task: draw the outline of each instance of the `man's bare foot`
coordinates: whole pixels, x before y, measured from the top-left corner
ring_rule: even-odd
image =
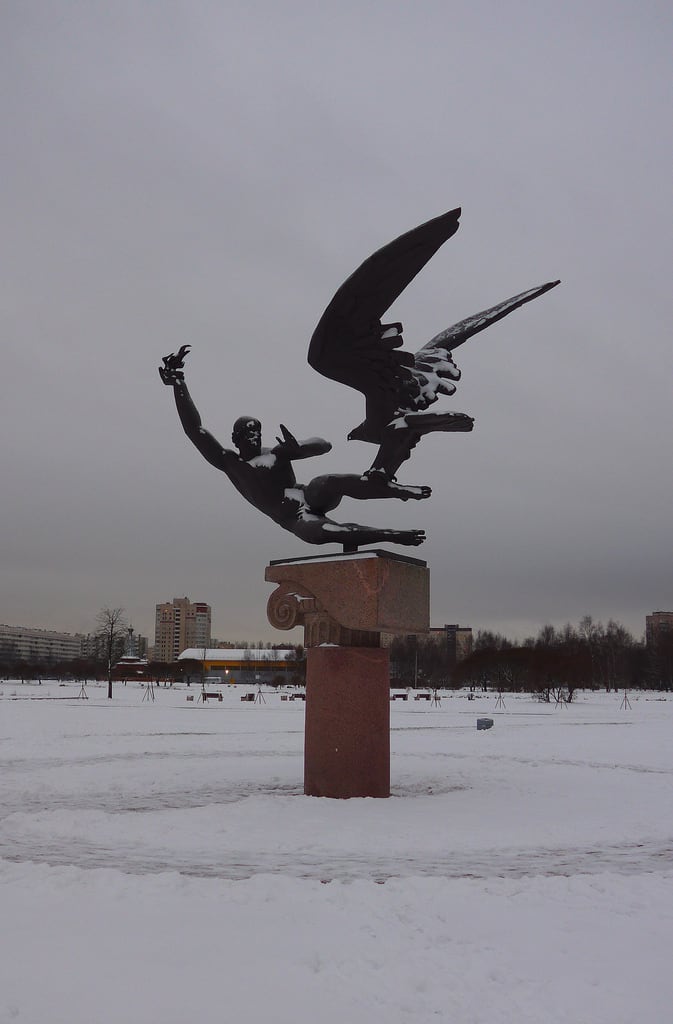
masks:
[[[397,497],[404,501],[409,499],[420,500],[429,498],[433,492],[429,486],[414,486],[392,485],[391,483],[390,487],[396,487],[395,494]]]
[[[395,542],[407,546],[417,546],[421,544],[426,540],[425,530],[409,530],[407,531],[400,531],[394,538],[390,538]]]
[[[405,501],[409,499],[420,500],[429,498],[432,492],[430,486],[413,486],[401,485],[394,481],[387,478],[381,471],[370,471],[361,478],[366,481],[365,492],[357,496],[373,498],[396,498]]]

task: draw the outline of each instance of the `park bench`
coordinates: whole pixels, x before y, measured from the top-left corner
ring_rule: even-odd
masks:
[[[390,701],[398,700],[402,700],[407,701],[408,699],[408,694],[404,693],[405,694],[392,694],[390,699],[392,700]]]
[[[240,697],[240,701],[251,702],[255,702],[255,693],[246,693]]]
[[[209,691],[201,690],[201,697],[204,703],[209,699],[215,699],[220,701],[224,700],[221,692],[213,691]]]
[[[418,693],[420,694],[416,694],[414,699],[417,701],[420,700],[431,700],[431,694],[429,693]]]

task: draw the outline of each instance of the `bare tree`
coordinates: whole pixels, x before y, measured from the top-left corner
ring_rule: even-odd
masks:
[[[95,636],[102,656],[107,667],[108,689],[107,698],[112,700],[112,666],[123,656],[128,627],[123,608],[114,608],[104,607],[96,616],[97,628]]]

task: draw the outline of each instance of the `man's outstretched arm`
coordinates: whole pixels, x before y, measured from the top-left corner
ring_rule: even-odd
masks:
[[[300,442],[292,435],[284,425],[280,424],[281,437],[276,437],[277,445],[271,450],[276,454],[284,456],[292,460],[311,457],[329,452],[332,447],[331,443],[321,438],[314,437]]]
[[[173,387],[176,406],[185,433],[195,446],[208,461],[217,468],[226,471],[229,462],[238,456],[232,451],[226,450],[202,425],[201,417],[192,399],[184,379],[184,359],[189,350],[189,345],[183,345],[177,353],[162,358],[165,366],[158,368],[163,384]]]

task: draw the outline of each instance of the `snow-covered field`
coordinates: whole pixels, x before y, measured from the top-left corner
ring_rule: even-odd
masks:
[[[80,685],[0,683],[0,913],[0,1022],[31,1024],[178,1024],[232,1021],[236,1024],[386,1024],[445,1021],[455,1024],[670,1024],[673,1020],[673,698],[630,694],[631,710],[620,707],[622,695],[579,693],[576,704],[558,709],[506,694],[504,710],[492,695],[444,697],[439,708],[413,699],[391,705],[392,799],[324,801],[302,796],[303,703],[266,692],[266,704],[240,702],[241,691],[228,687],[223,702],[187,702],[188,689],[157,689],[153,704],[138,685],[116,685],[112,703],[103,686],[87,686],[88,700],[76,700]],[[494,729],[477,732],[475,719],[484,713],[495,719]]]

